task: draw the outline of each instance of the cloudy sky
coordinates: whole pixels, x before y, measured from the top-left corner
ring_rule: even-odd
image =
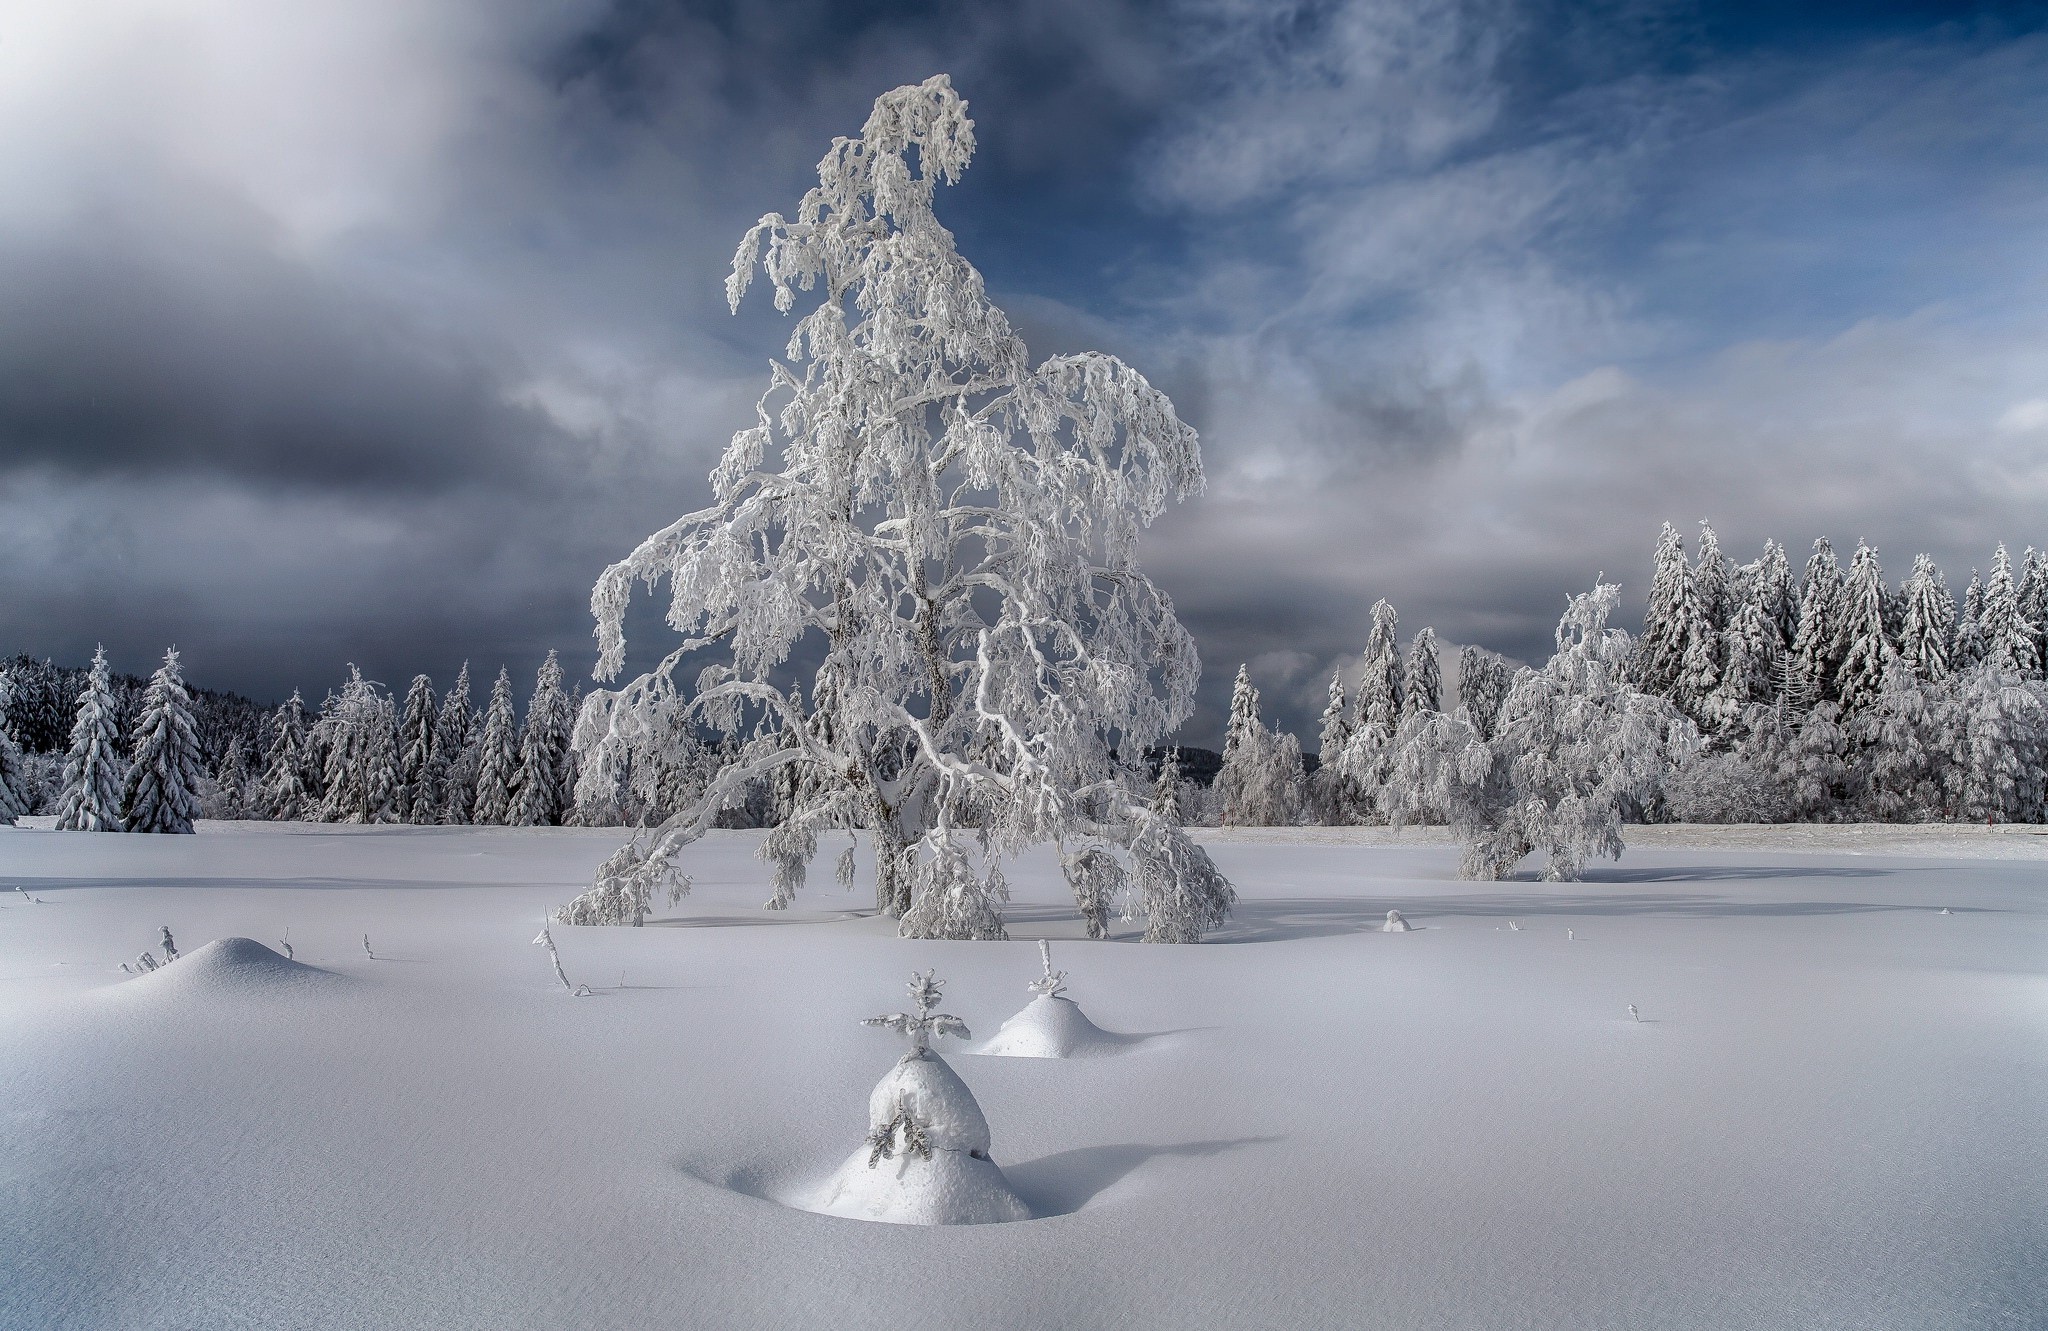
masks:
[[[273,698],[298,685],[316,697],[354,661],[386,682],[508,663],[525,681],[549,646],[588,669],[590,583],[641,536],[700,502],[715,453],[741,424],[786,333],[767,301],[729,317],[720,286],[737,238],[761,212],[791,208],[832,136],[857,130],[875,94],[944,70],[971,103],[982,151],[938,207],[1038,355],[1092,348],[1116,352],[1168,390],[1203,435],[1210,489],[1155,528],[1146,560],[1199,638],[1208,670],[1193,739],[1211,738],[1240,659],[1309,744],[1329,670],[1358,652],[1375,597],[1449,640],[1537,656],[1566,595],[1605,571],[1639,601],[1658,524],[1711,518],[1738,559],[1766,539],[1876,543],[1895,578],[1925,549],[1961,584],[1996,542],[2048,544],[2048,15],[2041,6],[1778,4],[1012,0],[547,3],[542,0],[55,0],[13,7],[0,41],[0,648],[82,662],[96,641],[137,672],[176,641],[195,681]]]

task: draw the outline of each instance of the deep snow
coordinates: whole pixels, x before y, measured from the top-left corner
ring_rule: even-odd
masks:
[[[1921,828],[1854,840],[1806,830],[1656,831],[1583,884],[1461,883],[1439,838],[1276,833],[1206,837],[1245,901],[1216,942],[1190,948],[1083,942],[1049,859],[1019,867],[1009,944],[906,942],[865,912],[868,888],[812,887],[793,911],[768,914],[755,834],[719,834],[690,852],[697,893],[648,929],[554,928],[573,999],[531,938],[618,842],[615,832],[203,825],[195,838],[0,830],[0,1326],[11,1328],[1046,1327],[2012,1328],[2048,1325],[2048,837]],[[845,1161],[873,1088],[901,1051],[857,1021],[898,1005],[905,974],[936,966],[949,1010],[990,1031],[1015,1012],[1049,933],[1097,1022],[1140,1039],[1114,1059],[953,1058],[989,1120],[996,1163],[1040,1219],[945,1229],[863,1223],[785,1206]],[[244,937],[273,948],[285,930],[318,982],[179,983],[208,940]],[[120,974],[167,924],[188,954],[162,977]],[[1404,937],[1379,932],[1390,908],[1416,926]]]

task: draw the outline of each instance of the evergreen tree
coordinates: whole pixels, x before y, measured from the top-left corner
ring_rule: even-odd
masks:
[[[124,767],[121,757],[116,707],[103,645],[97,649],[83,690],[79,696],[65,769],[64,786],[56,825],[59,830],[90,831],[121,831],[120,807]]]
[[[1717,635],[1725,631],[1737,607],[1731,596],[1731,573],[1718,541],[1717,533],[1706,519],[1700,521],[1699,553],[1693,568],[1693,579],[1700,610],[1710,632]]]
[[[565,784],[570,724],[568,700],[562,688],[563,677],[556,652],[551,650],[539,672],[529,705],[520,755],[520,771],[508,822],[520,826],[558,826],[569,804],[569,791]]]
[[[1154,787],[1151,809],[1154,813],[1183,824],[1186,820],[1184,781],[1182,777],[1178,747],[1165,751]]]
[[[1382,747],[1392,742],[1402,712],[1403,682],[1397,638],[1399,617],[1389,602],[1381,598],[1371,607],[1372,626],[1364,653],[1363,668],[1355,697],[1356,707],[1353,735],[1368,737],[1368,743]]]
[[[2048,557],[2031,546],[2026,549],[2016,593],[2020,618],[2034,628],[2034,658],[2037,664],[2032,678],[2039,678],[2043,669],[2048,667]]]
[[[1938,714],[1939,687],[1919,677],[1906,660],[1895,656],[1888,664],[1883,683],[1876,696],[1855,713],[1850,725],[1850,736],[1862,775],[1858,800],[1862,816],[1888,822],[1927,821],[1940,816],[1945,804],[1942,782],[1943,759]]]
[[[2042,687],[1988,661],[1958,676],[1958,686],[1945,707],[1942,730],[1949,738],[1952,801],[1960,817],[1973,821],[2024,822],[2040,821],[2043,809],[2043,759],[2048,756],[2048,712]]]
[[[1403,716],[1443,711],[1441,673],[1434,629],[1425,625],[1412,640],[1406,664]]]
[[[1984,661],[1988,650],[1983,618],[1983,587],[1977,570],[1973,569],[1951,646],[1950,665],[1952,671],[1961,672]]]
[[[130,765],[122,792],[121,817],[125,831],[136,833],[190,834],[199,811],[198,790],[203,774],[189,697],[183,685],[178,652],[171,648],[150,680],[133,736]]]
[[[1634,671],[1638,687],[1654,696],[1678,699],[1681,681],[1686,678],[1689,655],[1697,656],[1695,645],[1706,629],[1691,565],[1686,560],[1682,539],[1673,524],[1663,523],[1654,559],[1653,579],[1648,598],[1642,635],[1635,644],[1636,657]]]
[[[306,712],[301,694],[296,689],[288,701],[277,710],[271,722],[271,740],[266,755],[266,766],[260,789],[260,805],[269,818],[284,821],[304,819],[313,811],[316,801],[305,781],[307,734]]]
[[[1773,540],[1767,540],[1764,551],[1747,580],[1746,599],[1757,602],[1775,631],[1774,638],[1782,650],[1791,644],[1796,636],[1800,611],[1799,602],[1793,590],[1789,563],[1784,547]]]
[[[1459,660],[1458,687],[1461,708],[1468,722],[1482,739],[1493,738],[1497,720],[1510,688],[1512,676],[1508,663],[1496,654],[1469,645],[1461,649]]]
[[[314,731],[325,754],[324,793],[319,815],[323,821],[365,824],[394,822],[399,788],[394,704],[376,683],[364,679],[359,669],[351,662],[350,679],[323,709]]]
[[[480,741],[475,792],[470,821],[478,825],[505,825],[510,819],[519,763],[516,720],[509,672],[501,666],[487,709]]]
[[[1750,707],[1768,702],[1776,695],[1777,668],[1785,652],[1776,624],[1761,598],[1753,595],[1738,608],[1723,637],[1723,661],[1716,687],[1701,710],[1709,728],[1721,733],[1741,724]]]
[[[1239,748],[1248,742],[1260,723],[1258,717],[1259,694],[1248,678],[1248,664],[1242,664],[1235,678],[1226,724],[1223,757],[1226,765]]]
[[[1860,541],[1842,590],[1840,637],[1846,646],[1836,676],[1836,690],[1844,712],[1851,715],[1876,699],[1896,652],[1886,630],[1885,587],[1876,549]]]
[[[15,819],[30,812],[30,805],[21,751],[12,733],[13,704],[15,699],[15,684],[12,670],[0,670],[0,825],[11,825]]]
[[[242,820],[249,816],[250,811],[248,797],[249,776],[240,739],[235,737],[228,743],[214,778],[215,792],[206,816],[227,820]]]
[[[1319,767],[1314,780],[1315,793],[1325,821],[1336,826],[1349,821],[1349,802],[1342,773],[1342,754],[1350,736],[1349,704],[1340,669],[1332,672],[1326,708],[1321,717],[1319,739]]]
[[[1991,574],[1983,588],[1979,621],[1985,652],[1984,661],[1995,670],[2025,679],[2040,677],[2041,669],[2036,644],[2036,627],[2023,617],[2009,556],[2002,542],[1996,549]]]
[[[1842,576],[1829,540],[1823,536],[1814,542],[1814,552],[1808,562],[1800,597],[1798,626],[1791,641],[1792,670],[1802,687],[1816,699],[1831,697],[1839,658],[1841,614]]]
[[[1913,572],[1903,589],[1899,656],[1921,680],[1940,682],[1950,675],[1951,643],[1955,628],[1956,608],[1939,569],[1925,553],[1916,556]]]
[[[435,769],[435,700],[431,680],[425,674],[418,674],[411,681],[398,728],[397,744],[398,760],[396,812],[400,821],[417,825],[431,824],[438,821],[439,795]]]
[[[476,726],[471,704],[468,665],[464,660],[453,687],[443,697],[435,724],[431,784],[437,795],[439,821],[450,824],[467,824],[474,798],[477,767]]]

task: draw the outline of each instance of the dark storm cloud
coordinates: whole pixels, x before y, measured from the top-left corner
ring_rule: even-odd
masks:
[[[762,212],[792,208],[833,135],[855,132],[876,93],[945,70],[972,103],[982,150],[938,207],[1038,355],[1100,347],[1166,388],[1204,437],[1210,492],[1162,520],[1145,558],[1197,634],[1209,666],[1194,738],[1212,737],[1235,663],[1248,660],[1283,723],[1310,735],[1329,671],[1355,659],[1375,597],[1448,638],[1539,656],[1564,597],[1603,571],[1638,593],[1658,523],[1714,517],[1731,552],[1869,535],[1897,575],[1925,547],[1961,582],[1994,542],[2048,537],[2048,249],[2048,50],[2029,11],[1491,0],[695,4],[377,0],[285,7],[130,0],[103,16],[47,13],[0,45],[0,525],[0,645],[79,659],[100,639],[143,661],[175,638],[199,680],[268,694],[326,687],[352,658],[385,681],[507,661],[524,680],[550,645],[587,666],[589,584],[644,534],[700,502],[715,451],[743,423],[788,323],[759,300],[730,318],[720,285],[737,236]],[[650,606],[636,657],[666,640]]]

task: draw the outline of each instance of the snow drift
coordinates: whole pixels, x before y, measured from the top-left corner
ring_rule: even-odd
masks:
[[[321,969],[290,960],[257,941],[244,937],[228,937],[213,941],[169,963],[115,987],[121,994],[181,995],[185,994],[230,997],[255,997],[297,992],[341,977]]]
[[[1099,1056],[1122,1052],[1132,1039],[1098,1028],[1073,1000],[1057,995],[1040,995],[1006,1022],[983,1046],[973,1052],[983,1055],[1034,1058],[1069,1058]]]

